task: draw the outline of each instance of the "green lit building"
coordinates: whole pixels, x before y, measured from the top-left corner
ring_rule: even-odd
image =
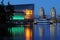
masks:
[[[11,36],[12,33],[12,37],[10,37],[14,40],[24,40],[25,38],[24,34],[25,36],[25,28],[27,28],[27,27],[31,29],[32,31],[33,29],[33,22],[34,18],[33,20],[34,16],[34,4],[23,4],[19,5],[12,5],[14,8],[14,12],[12,13],[13,15],[10,19],[11,23],[16,25],[13,26],[12,24],[12,27],[9,27],[8,30]],[[31,26],[26,26],[29,25]],[[7,11],[8,11],[8,10],[7,9]]]

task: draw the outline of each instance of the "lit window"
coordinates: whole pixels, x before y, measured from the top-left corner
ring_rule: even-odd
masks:
[[[11,19],[14,20],[24,20],[24,12],[20,13],[14,13],[14,14]]]
[[[31,10],[26,9],[25,13],[26,15],[25,14],[25,19],[31,19],[32,15],[33,15],[33,11]]]
[[[28,10],[27,8],[26,13],[26,15],[32,15],[33,11],[32,13],[32,10]]]

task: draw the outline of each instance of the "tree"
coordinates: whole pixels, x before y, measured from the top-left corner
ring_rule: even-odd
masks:
[[[6,16],[8,24],[7,22],[6,26],[9,26],[6,28],[11,28],[13,24],[11,23],[10,18],[12,18],[14,11],[14,6],[12,6],[8,1],[8,5],[6,7]],[[10,38],[12,36],[7,29],[8,34],[7,32],[7,34],[9,38],[8,37],[8,40],[13,40],[11,39]],[[9,21],[9,22],[8,23],[8,21]]]
[[[8,1],[8,6],[6,8],[7,12],[7,16],[9,19],[8,20],[10,20],[11,17],[12,18],[14,11],[14,6],[12,6]]]
[[[0,23],[5,23],[5,21],[6,17],[4,16],[6,16],[5,12],[6,14],[4,7],[3,0],[2,1],[0,7]]]
[[[1,27],[0,32],[0,40],[3,40],[4,35],[5,37],[6,31],[5,29],[7,28],[5,27],[6,25],[5,26],[6,18],[6,12],[5,11],[3,1],[5,0],[2,0],[0,7],[0,29]]]

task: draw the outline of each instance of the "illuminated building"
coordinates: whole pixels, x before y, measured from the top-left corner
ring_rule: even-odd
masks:
[[[54,7],[52,7],[50,15],[51,16],[50,21],[51,23],[56,22],[56,11]]]
[[[14,15],[12,20],[24,20],[24,12],[18,12],[20,13],[16,12]]]
[[[56,18],[56,11],[54,7],[52,7],[51,12],[50,14],[51,18]]]
[[[34,19],[32,18],[33,16],[33,10],[26,9],[25,14],[25,19]]]
[[[43,18],[45,14],[44,13],[44,9],[45,8],[41,7],[39,12],[39,16]]]
[[[8,31],[10,32],[10,34],[12,34],[12,38],[13,40],[24,40],[26,38],[26,40],[31,39],[32,40],[32,30],[33,30],[33,14],[34,14],[34,5],[33,4],[13,5],[14,6],[14,12],[12,14],[14,15],[10,18],[11,23],[16,24],[11,26],[13,26],[8,28]],[[24,25],[29,24],[30,25],[29,28],[26,28],[26,26]],[[28,36],[28,39],[27,39],[27,36]],[[24,30],[26,30],[25,32]],[[25,34],[26,36],[24,36]],[[31,35],[30,35],[31,32]],[[32,28],[30,29],[30,28]],[[29,37],[29,36],[31,36]],[[31,29],[32,29],[32,30]],[[28,34],[28,35],[27,34]],[[31,37],[31,38],[30,38]]]
[[[46,18],[45,12],[43,7],[41,7],[39,11],[39,16],[40,18],[38,19],[42,18]]]

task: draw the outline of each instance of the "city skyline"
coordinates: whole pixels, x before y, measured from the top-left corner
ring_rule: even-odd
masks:
[[[50,15],[50,9],[53,7],[55,7],[56,11],[56,14],[59,15],[60,15],[59,13],[60,13],[59,9],[60,10],[59,6],[60,8],[59,2],[60,4],[60,1],[58,0],[44,0],[46,1],[42,0],[17,0],[19,1],[15,0],[7,0],[8,1],[4,0],[4,4],[7,5],[7,2],[10,1],[10,2],[12,5],[23,4],[34,4],[35,6],[34,10],[35,8],[34,15],[36,18],[39,14],[40,7],[43,7],[45,11],[45,13],[47,16]],[[0,2],[1,2],[1,1],[0,0]]]

